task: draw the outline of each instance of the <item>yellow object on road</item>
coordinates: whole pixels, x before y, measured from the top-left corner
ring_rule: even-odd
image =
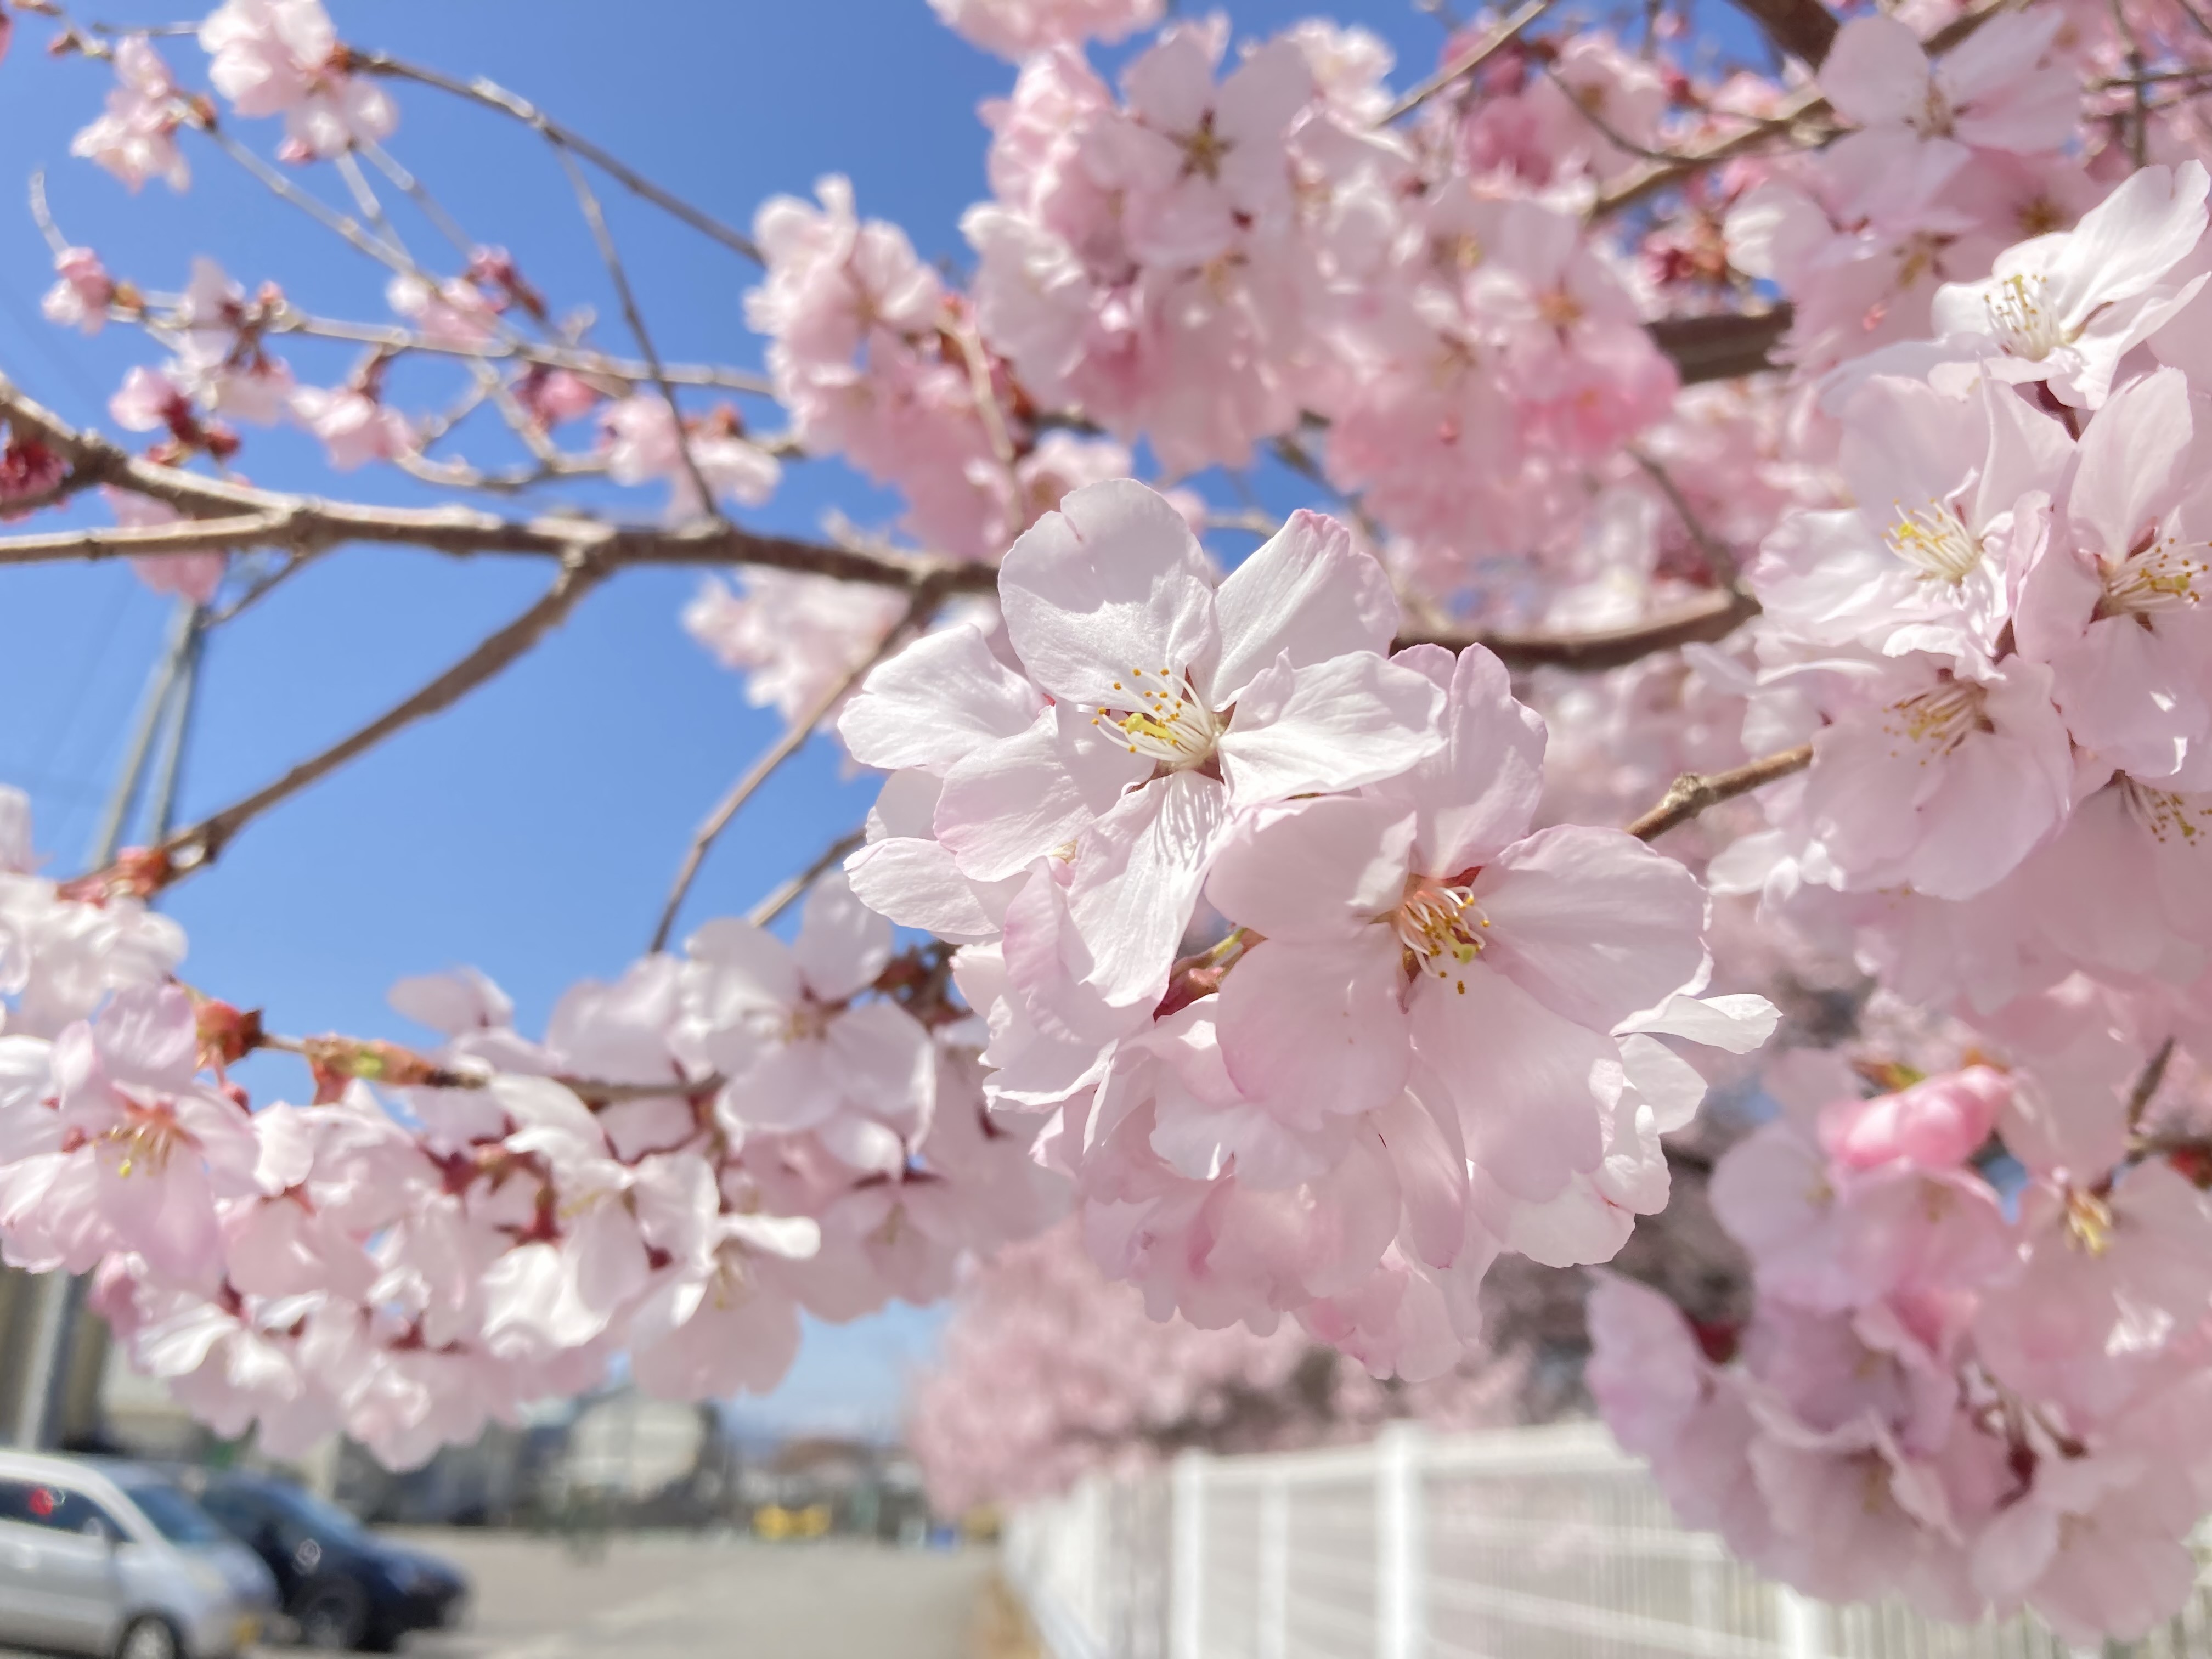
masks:
[[[755,1512],[752,1524],[756,1534],[766,1541],[781,1541],[789,1539],[816,1539],[828,1534],[832,1522],[832,1510],[828,1504],[817,1504],[800,1508],[766,1505]]]

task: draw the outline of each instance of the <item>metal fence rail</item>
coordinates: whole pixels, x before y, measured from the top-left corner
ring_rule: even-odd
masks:
[[[1165,1473],[1090,1479],[1066,1497],[1018,1511],[1007,1527],[1006,1562],[1054,1659],[2072,1659],[2073,1651],[2029,1619],[1966,1626],[1936,1624],[1899,1606],[1828,1608],[1765,1579],[1730,1558],[1715,1537],[1680,1528],[1650,1476],[1594,1422],[1445,1437],[1397,1425],[1370,1445],[1222,1460],[1188,1453]],[[2105,1650],[2134,1659],[2212,1659],[2212,1599],[2203,1589],[2187,1612],[2146,1643]]]

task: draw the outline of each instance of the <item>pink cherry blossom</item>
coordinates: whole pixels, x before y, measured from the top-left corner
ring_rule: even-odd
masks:
[[[96,252],[89,248],[70,247],[57,254],[54,266],[59,279],[43,298],[41,310],[47,319],[61,326],[75,327],[86,335],[96,335],[105,325],[116,288]]]
[[[1016,61],[1051,47],[1076,45],[1091,38],[1110,42],[1158,22],[1164,11],[1164,0],[931,0],[932,7],[945,23],[978,46]]]
[[[677,415],[659,394],[640,392],[610,405],[601,412],[608,476],[618,483],[633,485],[659,478],[669,481],[671,516],[690,517],[708,510],[708,504],[699,500],[692,470],[718,497],[756,506],[772,495],[781,474],[777,461],[726,422],[686,422],[679,428]]]
[[[142,581],[156,592],[173,593],[203,606],[211,602],[228,568],[228,556],[218,550],[133,558],[131,566]],[[153,526],[176,522],[179,515],[164,503],[132,493],[111,489],[104,493],[118,524],[126,526]]]
[[[283,116],[286,127],[284,155],[294,161],[328,159],[362,143],[388,139],[397,125],[397,112],[389,97],[375,81],[350,73],[322,0],[227,0],[199,26],[198,44],[210,55],[210,80],[242,116]]]
[[[118,85],[108,96],[105,114],[76,135],[70,153],[100,165],[136,192],[149,179],[160,177],[174,191],[184,191],[190,183],[190,167],[177,143],[174,133],[187,119],[179,89],[166,63],[144,35],[123,36],[114,46],[113,60]]]
[[[410,452],[416,446],[412,428],[406,417],[361,389],[300,387],[292,393],[291,406],[295,417],[324,443],[333,468],[346,471]]]

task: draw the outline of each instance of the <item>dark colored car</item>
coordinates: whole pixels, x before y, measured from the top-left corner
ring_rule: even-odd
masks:
[[[193,1495],[204,1510],[262,1558],[277,1581],[280,1605],[307,1645],[322,1650],[389,1651],[410,1632],[447,1627],[459,1620],[469,1588],[460,1571],[441,1559],[378,1536],[343,1510],[288,1482],[271,1477],[238,1472],[194,1472]]]

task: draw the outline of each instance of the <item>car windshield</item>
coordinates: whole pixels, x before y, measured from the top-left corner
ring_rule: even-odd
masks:
[[[181,1491],[163,1483],[132,1482],[123,1490],[167,1540],[183,1545],[203,1545],[220,1541],[228,1535]]]

